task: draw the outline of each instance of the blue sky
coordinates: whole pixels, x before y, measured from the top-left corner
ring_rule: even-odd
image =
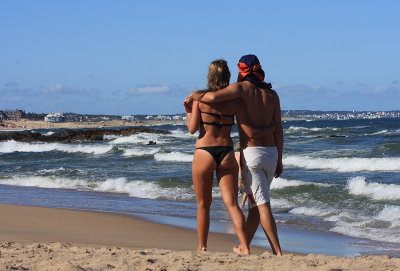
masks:
[[[70,0],[66,1],[34,0],[1,0],[0,5],[0,109],[24,109],[28,112],[66,112],[112,114],[170,114],[183,112],[182,102],[188,93],[205,87],[208,64],[216,58],[223,58],[228,61],[232,74],[232,83],[237,77],[236,63],[242,55],[252,53],[258,56],[266,73],[266,80],[271,82],[280,96],[282,109],[341,110],[400,110],[400,26],[400,1],[311,0],[275,1],[222,1],[195,0],[135,1]]]

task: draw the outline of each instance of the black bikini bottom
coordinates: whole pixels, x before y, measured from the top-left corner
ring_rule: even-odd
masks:
[[[219,166],[221,162],[230,151],[233,151],[233,147],[231,146],[211,146],[207,147],[200,147],[195,149],[201,149],[206,151],[210,153],[210,154],[214,159],[217,165],[218,166]]]

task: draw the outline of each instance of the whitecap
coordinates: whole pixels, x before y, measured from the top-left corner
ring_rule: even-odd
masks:
[[[128,149],[124,150],[123,156],[146,156],[153,155],[161,150],[159,149],[161,148],[131,148],[133,149]]]
[[[154,183],[146,181],[128,181],[123,177],[120,178],[108,179],[105,181],[98,184],[94,189],[96,191],[106,192],[121,193],[126,193],[133,197],[151,199],[158,199],[181,200],[189,200],[194,198],[194,193],[192,189],[186,188],[175,187],[171,188],[166,188]]]
[[[161,138],[161,135],[148,133],[138,133],[140,134],[136,134],[129,136],[117,136],[116,138],[112,139],[114,137],[106,137],[110,139],[111,139],[110,144],[118,145],[121,144],[146,144],[150,141],[154,141],[158,144],[162,144],[167,142],[165,140]]]
[[[298,207],[289,211],[289,213],[301,215],[312,216],[317,216],[322,217],[334,214],[337,211],[333,209],[331,209],[320,207]]]
[[[117,178],[110,178],[103,181],[93,181],[81,179],[75,179],[51,176],[14,176],[10,178],[0,179],[0,184],[7,185],[30,187],[34,187],[54,189],[66,189],[86,191],[91,191],[126,194],[133,197],[152,199],[185,200],[193,200],[195,197],[193,187],[184,188],[180,187],[174,187],[166,188],[151,182],[141,180],[129,181],[125,177]],[[220,195],[216,190],[212,193],[216,196]]]
[[[365,227],[359,224],[366,224],[364,223],[348,223],[342,222],[337,225],[330,230],[331,231],[343,234],[349,236],[360,238],[364,238],[368,239],[382,242],[383,241],[385,242],[400,243],[400,235],[397,229],[387,229],[389,228],[381,229],[375,228]]]
[[[348,189],[350,194],[355,195],[367,196],[375,200],[400,200],[400,185],[392,184],[385,184],[373,182],[366,182],[365,177],[358,176],[350,178],[347,182],[346,189]]]
[[[288,180],[280,177],[278,178],[274,178],[271,184],[271,189],[279,189],[287,187],[299,186],[306,185],[312,185],[324,187],[328,187],[332,185],[328,184],[320,183],[309,182],[297,180]]]
[[[391,226],[389,226],[393,228],[396,227],[400,227],[400,206],[388,205],[386,205],[378,214],[374,219],[382,221],[386,221],[391,223]]]
[[[155,160],[158,161],[177,162],[192,162],[193,158],[193,155],[180,152],[173,152],[169,153],[156,153],[154,156]]]
[[[387,158],[317,158],[306,156],[290,156],[284,158],[283,161],[284,165],[287,166],[299,167],[309,169],[316,169],[335,170],[339,172],[371,171],[400,171],[400,158],[395,157]]]
[[[18,142],[13,140],[9,140],[11,141],[0,142],[0,153],[26,152],[32,152],[36,153],[41,152],[57,151],[71,153],[80,153],[103,154],[108,152],[112,150],[112,146],[106,145],[107,146],[95,144],[86,145],[80,144],[71,144],[49,143],[34,143]]]

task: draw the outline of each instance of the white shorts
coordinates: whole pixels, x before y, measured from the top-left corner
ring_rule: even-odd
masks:
[[[278,153],[277,147],[248,147],[243,150],[243,163],[242,174],[246,193],[249,194],[249,200],[251,199],[250,195],[253,194],[254,202],[249,201],[250,205],[250,208],[266,203],[270,202],[269,192],[271,183],[273,179],[277,165]]]

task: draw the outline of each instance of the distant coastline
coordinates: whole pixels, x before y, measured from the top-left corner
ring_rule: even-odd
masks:
[[[128,116],[106,115],[88,115],[72,113],[57,113],[45,114],[27,113],[26,115],[24,110],[15,110],[10,112],[22,113],[18,116],[13,116],[8,119],[4,117],[4,111],[0,111],[3,112],[3,116],[0,120],[0,130],[19,130],[42,129],[61,129],[65,128],[70,129],[94,128],[115,127],[135,127],[142,126],[173,125],[185,125],[185,114],[163,115],[132,115]],[[306,120],[310,121],[315,120],[339,120],[362,119],[371,119],[400,118],[400,110],[393,111],[324,111],[302,110],[282,110],[282,120],[287,121]]]
[[[161,125],[185,125],[186,122],[183,120],[140,120],[134,121],[114,120],[102,121],[80,122],[61,122],[57,123],[42,121],[41,120],[35,121],[23,119],[18,121],[7,121],[3,122],[7,126],[0,126],[0,131],[9,130],[24,130],[47,129],[74,129],[97,128],[124,127],[156,126]],[[281,119],[284,121],[305,120],[304,118],[284,117]]]

